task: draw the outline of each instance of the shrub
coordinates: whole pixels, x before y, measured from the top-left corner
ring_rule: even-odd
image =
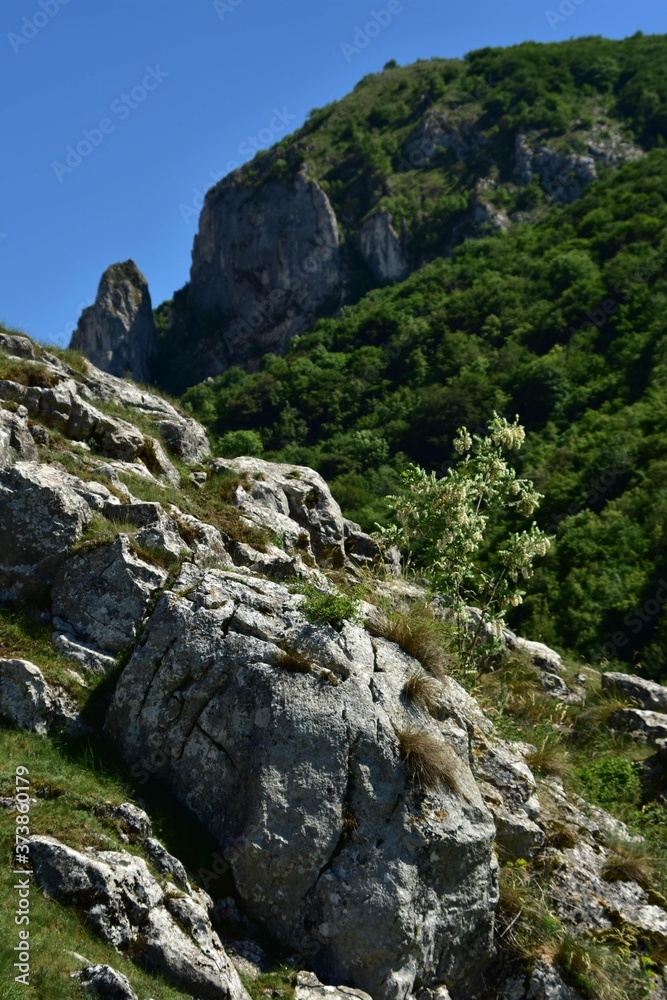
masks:
[[[307,584],[302,588],[303,598],[300,607],[301,612],[311,624],[326,624],[337,630],[341,629],[346,620],[357,624],[360,620],[360,605],[358,599],[347,594],[337,588],[327,591],[323,591],[311,584]]]
[[[641,781],[633,762],[620,757],[609,756],[604,758],[591,761],[579,769],[579,777],[589,797],[600,804],[617,804],[621,803],[638,804],[641,793]]]
[[[493,636],[498,636],[508,610],[521,604],[524,595],[518,581],[530,578],[535,557],[546,554],[550,538],[533,522],[528,530],[510,534],[503,546],[495,548],[496,569],[483,569],[479,557],[491,529],[497,530],[499,520],[507,513],[527,519],[538,509],[541,496],[530,481],[519,479],[504,457],[503,450],[519,450],[526,435],[517,418],[513,424],[494,413],[486,437],[471,436],[465,427],[459,429],[453,444],[460,460],[441,478],[413,464],[402,474],[407,489],[404,495],[387,497],[394,510],[396,521],[390,528],[380,528],[380,538],[403,547],[418,544],[422,550],[420,555],[435,588],[452,606],[460,664],[464,670],[470,665],[479,647]],[[471,603],[480,609],[474,616],[469,609]]]

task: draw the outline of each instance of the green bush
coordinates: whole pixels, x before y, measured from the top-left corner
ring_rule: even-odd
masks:
[[[360,620],[360,603],[358,599],[349,595],[337,588],[327,591],[322,591],[310,583],[302,587],[304,598],[300,605],[300,610],[309,622],[316,625],[326,624],[338,630],[342,628],[346,620],[357,624]]]
[[[641,793],[641,781],[633,762],[623,758],[611,756],[592,761],[580,768],[578,776],[588,797],[602,805],[624,803],[637,806]]]

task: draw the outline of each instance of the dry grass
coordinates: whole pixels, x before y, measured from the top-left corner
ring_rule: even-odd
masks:
[[[556,824],[550,831],[546,838],[546,845],[560,850],[569,849],[575,847],[579,839],[574,831],[569,827],[563,824]]]
[[[437,680],[429,676],[424,671],[414,670],[409,672],[407,679],[403,687],[403,694],[410,703],[432,715],[436,715],[439,705],[441,693],[441,687]]]
[[[290,672],[306,674],[312,672],[312,662],[306,655],[295,646],[286,644],[280,652],[277,662],[278,666]]]
[[[412,776],[426,791],[442,787],[447,787],[455,791],[459,790],[457,775],[459,765],[454,751],[444,740],[422,729],[410,727],[396,731],[396,736],[402,755],[410,770]]]
[[[546,738],[537,746],[535,750],[526,757],[526,763],[534,770],[541,774],[562,778],[570,774],[572,768],[567,750],[554,735],[552,739]]]
[[[420,662],[426,671],[437,677],[444,677],[449,671],[453,661],[452,655],[448,650],[451,640],[450,630],[443,622],[436,618],[426,605],[412,607],[406,610],[397,609],[382,613],[365,625],[371,635],[386,639],[399,645],[407,654]]]
[[[646,844],[642,841],[635,842],[623,839],[609,839],[606,845],[613,855],[607,858],[602,869],[602,878],[608,881],[629,881],[637,883],[646,890],[650,890],[657,870],[657,861],[646,848]]]

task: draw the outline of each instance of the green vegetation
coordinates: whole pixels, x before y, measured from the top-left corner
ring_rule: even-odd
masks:
[[[450,466],[456,429],[463,423],[474,432],[482,432],[494,410],[511,418],[518,413],[529,434],[517,470],[547,496],[535,520],[556,541],[530,583],[524,605],[513,612],[509,622],[529,636],[595,660],[628,661],[647,675],[660,676],[667,661],[667,622],[661,578],[667,558],[667,537],[661,527],[667,519],[667,360],[665,330],[667,294],[667,152],[658,149],[589,188],[576,204],[554,210],[540,222],[461,246],[451,259],[434,261],[401,284],[371,292],[357,306],[343,309],[340,318],[320,321],[312,332],[293,340],[285,357],[266,356],[261,371],[251,374],[235,369],[188,391],[184,401],[217,438],[232,430],[253,430],[261,437],[265,458],[313,466],[327,478],[344,511],[367,528],[390,523],[386,495],[400,491],[400,474],[411,461],[439,474]]]
[[[380,532],[384,542],[404,547],[417,543],[421,561],[436,592],[446,600],[454,624],[460,670],[467,670],[479,660],[482,648],[486,658],[503,648],[498,639],[508,609],[520,605],[524,594],[517,584],[531,577],[534,558],[545,555],[550,543],[549,538],[533,522],[529,530],[515,531],[495,546],[493,570],[489,571],[480,566],[479,554],[497,519],[507,514],[518,519],[531,517],[538,508],[540,497],[529,480],[519,480],[505,458],[504,451],[519,451],[526,435],[517,420],[512,424],[494,414],[485,437],[471,436],[465,428],[460,428],[453,443],[459,461],[441,477],[412,465],[402,474],[407,488],[404,494],[387,498],[392,505],[395,523]],[[472,605],[479,610],[475,619],[469,609]]]
[[[300,610],[309,622],[315,625],[327,625],[339,631],[347,620],[354,623],[359,623],[360,608],[359,600],[337,588],[324,591],[311,584],[307,584],[296,587],[304,594],[304,599],[300,605]]]

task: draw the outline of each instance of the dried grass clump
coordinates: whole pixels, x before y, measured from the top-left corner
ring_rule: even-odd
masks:
[[[370,634],[394,642],[402,648],[404,652],[421,663],[424,669],[436,677],[446,676],[451,665],[452,658],[447,648],[451,639],[447,626],[433,615],[425,605],[404,610],[395,610],[378,615],[374,620],[367,623],[366,627]]]
[[[278,666],[290,672],[306,674],[312,672],[312,664],[309,658],[301,651],[296,647],[292,645],[285,645],[279,655],[277,662]]]
[[[459,791],[458,774],[459,763],[453,750],[445,741],[422,729],[409,727],[396,732],[397,740],[403,757],[409,768],[413,778],[426,790],[433,790],[440,787],[447,787],[454,791]]]
[[[534,770],[541,774],[563,778],[571,772],[571,766],[568,751],[558,740],[549,739],[543,741],[537,748],[526,757],[526,763]]]
[[[614,839],[607,842],[608,849],[613,853],[604,863],[601,874],[606,881],[629,881],[637,883],[646,890],[650,890],[657,868],[657,860],[646,850],[646,844],[642,841],[635,842],[622,839]]]
[[[402,690],[405,698],[413,705],[432,715],[437,714],[441,692],[440,684],[434,678],[429,676],[424,671],[414,670],[409,673]]]

